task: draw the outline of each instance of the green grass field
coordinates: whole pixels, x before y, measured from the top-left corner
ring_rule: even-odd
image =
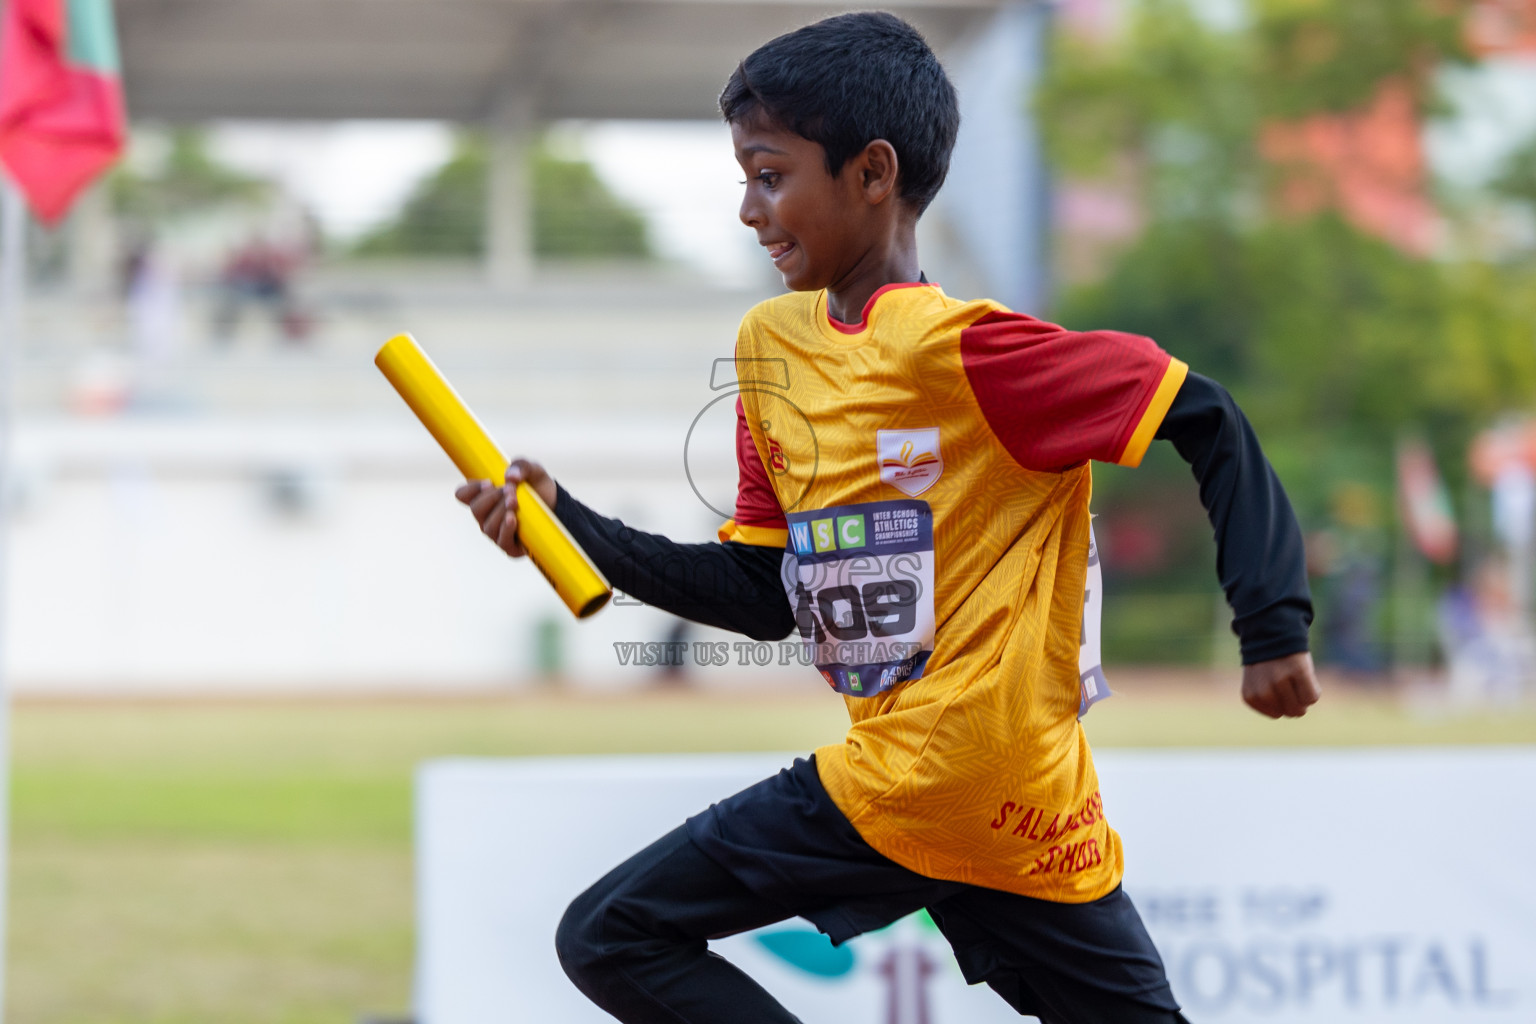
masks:
[[[584,753],[807,749],[839,737],[845,721],[840,703],[814,688],[803,697],[730,698],[669,693],[614,699],[547,696],[471,701],[335,701],[24,704],[16,710],[8,1019],[16,1024],[352,1022],[365,1012],[401,1013],[408,1007],[412,956],[411,787],[413,768],[424,758],[447,755],[517,756]],[[1440,719],[1415,715],[1389,699],[1336,694],[1301,722],[1272,723],[1244,710],[1233,694],[1115,677],[1127,692],[1092,712],[1088,735],[1097,746],[1200,746],[1491,743],[1536,743],[1536,708]]]

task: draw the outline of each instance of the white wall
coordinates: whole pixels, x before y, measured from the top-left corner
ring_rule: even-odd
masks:
[[[620,666],[613,642],[662,640],[673,620],[652,609],[616,605],[577,623],[529,564],[510,562],[478,533],[467,511],[453,499],[456,473],[425,433],[400,420],[288,419],[279,420],[149,419],[27,421],[18,438],[16,511],[11,526],[6,670],[22,692],[150,692],[234,689],[485,687],[526,684],[536,667],[534,631],[541,618],[560,624],[568,674],[589,686],[636,686],[654,680],[655,670]],[[578,422],[573,416],[489,423],[494,435],[519,438],[582,500],[631,524],[685,540],[708,540],[719,520],[694,495],[683,467],[683,439],[697,409],[679,408],[675,417]],[[735,469],[727,402],[699,426],[691,461],[699,487],[719,506],[733,494]],[[688,639],[738,639],[699,630]],[[714,396],[701,381],[700,406]]]

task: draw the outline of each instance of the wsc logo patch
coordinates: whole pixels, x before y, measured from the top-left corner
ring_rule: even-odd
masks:
[[[940,448],[939,427],[910,430],[877,430],[877,452],[881,480],[895,487],[910,496],[917,496],[931,487],[942,474],[943,464]]]

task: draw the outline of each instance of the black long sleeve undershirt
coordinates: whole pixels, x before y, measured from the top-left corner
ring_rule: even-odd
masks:
[[[1225,389],[1210,379],[1190,373],[1155,436],[1172,442],[1199,482],[1200,498],[1215,531],[1218,575],[1233,612],[1245,665],[1307,650],[1312,611],[1300,530],[1290,504],[1246,419]],[[685,544],[635,529],[591,510],[560,488],[554,512],[605,575],[619,589],[641,601],[693,621],[741,633],[758,640],[779,640],[795,630],[794,615],[781,582],[782,549],[733,542]]]
[[[1308,650],[1308,629],[1313,617],[1302,536],[1294,512],[1246,417],[1220,383],[1190,372],[1154,437],[1171,441],[1198,481],[1200,498],[1215,532],[1218,577],[1234,615],[1233,630],[1239,636],[1243,663],[1250,664]]]
[[[733,542],[685,544],[629,527],[619,520],[601,516],[559,488],[554,511],[573,537],[615,587],[645,603],[693,621],[743,634],[757,640],[779,640],[795,629],[795,620],[781,579],[782,549]]]

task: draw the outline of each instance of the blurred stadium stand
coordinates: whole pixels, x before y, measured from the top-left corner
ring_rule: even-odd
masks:
[[[826,7],[792,3],[359,0],[116,0],[131,116],[161,126],[247,119],[433,118],[482,130],[489,143],[485,260],[362,263],[314,258],[291,276],[306,321],[298,332],[255,302],[224,326],[214,281],[183,280],[175,303],[124,302],[121,264],[130,241],[101,190],[86,198],[59,236],[36,240],[19,370],[14,594],[10,668],[22,692],[507,686],[533,681],[549,666],[550,617],[559,622],[563,670],[593,686],[649,682],[649,676],[617,666],[612,642],[662,639],[670,626],[661,614],[622,605],[581,626],[567,620],[536,574],[501,563],[450,497],[454,474],[370,365],[375,348],[396,331],[413,330],[509,449],[541,456],[584,499],[639,526],[704,540],[734,497],[731,404],[710,388],[713,359],[730,356],[739,315],[778,287],[766,271],[756,288],[723,290],[684,268],[663,264],[540,265],[532,256],[528,158],[543,126],[560,119],[715,119],[714,98],[733,65],[762,40],[829,13]],[[1050,20],[1047,4],[932,0],[894,6],[927,33],[962,85],[967,120],[945,204],[927,219],[927,269],[956,294],[988,292],[1032,308],[1043,293],[1044,180],[1028,112],[1018,99],[1040,64]],[[286,209],[278,219],[302,234],[303,210]]]
[[[735,63],[763,41],[831,12],[825,5],[790,2],[709,3],[644,0],[614,3],[508,0],[249,0],[239,3],[122,0],[118,5],[129,107],[135,117],[187,121],[214,118],[321,119],[362,118],[434,118],[488,127],[492,139],[488,263],[494,281],[513,285],[530,272],[525,150],[535,125],[563,118],[714,119],[716,94]],[[920,26],[937,49],[963,65],[965,51],[986,37],[1005,40],[1004,62],[995,52],[982,54],[993,66],[1009,119],[1022,118],[1018,73],[1009,74],[1006,63],[1033,64],[1038,58],[1023,39],[1007,53],[1018,18],[1046,18],[1047,4],[1002,5],[996,0],[920,0],[891,6]]]

